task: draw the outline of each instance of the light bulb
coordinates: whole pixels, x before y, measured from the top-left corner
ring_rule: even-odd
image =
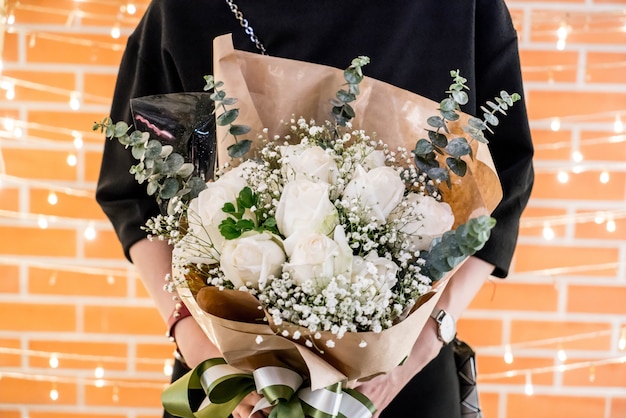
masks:
[[[620,338],[618,342],[618,346],[619,350],[623,351],[626,350],[626,329],[625,329],[623,330],[622,330]]]
[[[15,16],[12,12],[7,18],[6,20],[6,24],[9,25],[13,25],[15,22]]]
[[[564,38],[560,39],[558,39],[556,46],[557,50],[562,51],[565,49],[566,45],[566,39]]]
[[[88,226],[84,231],[84,237],[89,241],[91,241],[95,239],[97,234],[95,228],[92,226]]]
[[[527,373],[526,378],[525,388],[524,390],[526,395],[530,396],[534,394],[534,390],[530,373]]]
[[[172,376],[173,372],[173,361],[170,359],[166,359],[164,363],[163,371],[164,375],[168,377]]]
[[[555,235],[555,233],[551,226],[549,224],[545,224],[543,229],[542,232],[543,237],[547,240],[550,240],[554,239]]]
[[[99,366],[95,368],[94,375],[94,376],[99,379],[103,377],[104,375],[104,371],[103,367]]]
[[[12,132],[15,128],[15,121],[13,118],[9,118],[7,117],[3,119],[3,129],[9,132]]]
[[[620,115],[617,115],[615,119],[614,126],[614,132],[617,133],[622,133],[624,129],[622,119],[621,121]]]
[[[569,180],[569,175],[567,172],[563,171],[559,171],[557,175],[557,179],[560,183],[564,184],[568,182]]]
[[[119,26],[117,23],[111,30],[110,34],[113,39],[119,39],[121,35],[121,31]]]
[[[557,357],[561,362],[565,362],[567,360],[567,356],[565,350],[561,348],[562,349],[559,349],[557,353]]]
[[[606,230],[611,233],[612,233],[616,231],[616,224],[614,220],[613,219],[609,219],[606,224]]]
[[[69,105],[71,109],[75,111],[80,109],[81,106],[80,93],[76,92],[72,92],[70,95]]]
[[[14,137],[19,139],[20,138],[23,136],[23,130],[19,127],[15,127],[12,132],[12,133]]]
[[[107,282],[107,284],[111,285],[115,284],[115,277],[112,275],[108,275],[106,280]]]
[[[68,165],[68,166],[73,167],[77,165],[77,157],[74,153],[68,155],[66,161]]]
[[[48,194],[48,198],[47,199],[49,204],[52,205],[56,205],[58,202],[58,197],[54,191],[52,191]]]
[[[104,387],[105,381],[102,379],[97,379],[95,382],[95,386],[99,388],[100,388]]]
[[[574,150],[571,155],[571,160],[577,163],[578,163],[582,162],[584,158],[582,154],[579,150]]]
[[[81,133],[75,130],[72,133],[73,140],[73,144],[76,149],[82,149],[84,144],[83,138]]]
[[[126,11],[129,15],[133,15],[136,13],[137,9],[133,2],[129,2],[126,6]]]
[[[50,367],[54,369],[58,368],[59,364],[59,360],[57,355],[56,353],[52,353],[50,354],[49,363]]]
[[[504,359],[505,363],[508,364],[512,364],[514,359],[512,354],[510,345],[507,344],[505,348]]]
[[[602,184],[606,184],[608,183],[610,179],[610,175],[608,171],[605,170],[601,172],[600,177],[600,181]]]
[[[551,121],[550,127],[552,131],[557,132],[560,130],[561,124],[560,119],[558,118],[553,118]]]
[[[37,222],[39,227],[42,229],[47,229],[48,227],[48,221],[46,217],[42,215],[39,215],[38,220]]]
[[[59,393],[57,389],[56,388],[52,388],[54,389],[51,389],[49,395],[51,400],[56,401],[59,399]]]
[[[6,90],[5,96],[7,100],[14,100],[16,95],[15,93],[15,89],[13,88],[11,88]]]

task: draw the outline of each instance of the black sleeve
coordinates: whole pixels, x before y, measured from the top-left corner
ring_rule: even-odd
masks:
[[[506,277],[517,241],[520,217],[529,199],[534,179],[532,162],[533,148],[524,100],[517,37],[509,12],[503,1],[483,0],[477,2],[476,29],[476,79],[477,102],[479,106],[499,94],[500,90],[505,90],[510,93],[517,92],[522,95],[522,101],[515,103],[514,107],[507,112],[507,116],[499,117],[500,123],[495,129],[495,135],[487,139],[503,189],[503,199],[493,214],[497,222],[490,239],[476,256],[496,266],[493,274],[497,277]],[[484,47],[492,44],[491,48]],[[478,115],[483,115],[479,110]]]
[[[156,1],[150,5],[136,29],[129,39],[119,69],[110,115],[113,122],[124,121],[131,124],[130,98],[180,91],[182,87],[171,59],[162,45],[162,9]],[[131,156],[130,149],[125,148],[115,140],[107,140],[104,145],[101,168],[96,190],[96,199],[112,224],[119,239],[122,244],[125,256],[130,260],[129,248],[147,235],[141,228],[147,219],[158,214],[159,210],[154,197],[146,194],[146,184],[139,185],[129,172],[129,168],[138,162]]]

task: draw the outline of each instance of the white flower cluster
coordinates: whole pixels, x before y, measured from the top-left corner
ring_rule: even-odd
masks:
[[[186,211],[187,233],[175,243],[174,262],[181,267],[192,265],[206,273],[209,284],[249,291],[257,297],[278,327],[285,322],[306,328],[313,333],[329,330],[339,338],[346,332],[365,331],[379,332],[389,327],[411,306],[415,299],[430,289],[431,279],[420,272],[422,251],[428,251],[432,239],[451,229],[454,220],[450,207],[428,192],[435,189],[413,166],[411,153],[401,149],[393,152],[361,131],[337,135],[334,126],[316,125],[314,121],[293,118],[289,136],[266,141],[256,160],[249,160],[223,173],[192,201]],[[232,236],[225,232],[224,224],[238,231]],[[245,200],[241,193],[247,187],[253,192]]]

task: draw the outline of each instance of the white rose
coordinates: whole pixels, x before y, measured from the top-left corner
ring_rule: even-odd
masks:
[[[318,146],[290,145],[281,147],[281,153],[283,157],[283,164],[282,168],[285,178],[292,180],[304,178],[315,182],[334,183],[338,175],[338,169],[333,157]]]
[[[377,252],[371,251],[365,258],[357,256],[354,257],[352,268],[352,283],[361,282],[365,287],[364,291],[373,297],[378,296],[386,297],[393,287],[397,282],[397,276],[399,268],[394,262],[383,257],[378,256]]]
[[[454,216],[449,204],[439,201],[432,197],[414,193],[410,193],[406,198],[410,208],[409,213],[405,212],[396,215],[401,226],[400,231],[408,235],[414,245],[416,250],[428,250],[433,239],[440,236],[445,232],[450,230],[454,223]]]
[[[316,183],[309,180],[299,179],[285,185],[276,209],[275,219],[279,230],[286,238],[298,231],[311,231],[329,235],[338,223],[338,211],[329,199],[329,186],[325,183]]]
[[[393,168],[384,166],[378,167],[366,172],[363,167],[357,165],[355,177],[349,182],[344,191],[343,196],[345,199],[357,201],[360,208],[365,211],[366,220],[372,217],[381,222],[385,222],[393,209],[401,202],[405,190],[405,186],[399,175]]]
[[[285,240],[285,249],[288,256],[288,261],[284,266],[284,270],[290,273],[295,282],[301,285],[308,281],[323,278],[330,278],[342,273],[348,272],[352,264],[352,253],[347,245],[347,241],[341,242],[341,234],[345,241],[345,235],[342,228],[338,227],[338,241],[331,239],[326,235],[314,232],[302,232],[294,234]]]
[[[236,289],[245,286],[258,288],[259,280],[265,280],[269,275],[279,276],[282,270],[282,266],[286,259],[285,254],[276,236],[266,232],[260,233],[251,231],[245,233],[239,238],[226,241],[221,256],[220,265],[226,279],[232,282]]]
[[[385,166],[386,160],[385,153],[381,150],[373,150],[367,154],[363,160],[363,165],[365,169],[370,170],[379,167]]]
[[[235,203],[237,197],[242,189],[247,186],[246,182],[241,176],[242,168],[236,167],[222,176],[214,182],[207,183],[207,188],[200,192],[197,198],[193,199],[190,203],[188,211],[188,220],[191,233],[200,239],[206,241],[214,247],[219,253],[226,239],[221,234],[219,230],[219,224],[229,216],[221,210],[226,202]],[[245,218],[252,219],[251,214],[244,214]]]
[[[175,244],[172,255],[174,264],[178,265],[199,264],[213,264],[219,262],[219,254],[211,243],[212,240],[204,229],[199,229],[198,231],[186,234],[182,239]]]

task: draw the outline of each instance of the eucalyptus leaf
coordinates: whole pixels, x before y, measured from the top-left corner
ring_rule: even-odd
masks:
[[[176,174],[177,176],[185,178],[190,176],[193,173],[194,169],[194,165],[191,163],[185,163],[177,170]]]
[[[141,145],[132,146],[131,153],[135,159],[139,160],[143,160],[145,153],[146,149]]]
[[[238,136],[248,134],[251,130],[250,126],[245,125],[232,125],[229,129],[229,133],[234,136]]]
[[[430,116],[432,117],[428,117],[427,122],[429,126],[437,128],[441,128],[445,127],[445,123],[443,119],[441,117],[437,116]]]
[[[425,155],[430,154],[432,153],[434,149],[432,143],[425,139],[421,139],[419,140],[418,140],[415,146],[414,153],[417,155],[421,156]]]
[[[460,157],[471,154],[471,148],[469,144],[466,139],[467,138],[462,137],[458,137],[451,140],[446,150],[448,154],[454,157]]]
[[[147,189],[147,194],[151,196],[155,194],[158,190],[159,189],[159,185],[158,182],[152,181],[150,182],[148,182]]]
[[[207,187],[205,181],[204,181],[199,177],[191,177],[187,183],[187,186],[190,190],[189,194],[189,198],[192,199],[196,198],[200,193],[202,191],[206,189]]]
[[[453,99],[449,98],[445,98],[447,99],[442,100],[440,104],[440,110],[443,111],[452,111],[456,110],[456,103]]]
[[[238,117],[239,113],[239,109],[235,108],[235,109],[226,110],[225,112],[221,114],[217,117],[216,122],[219,126],[226,126],[231,124]]]
[[[116,123],[114,128],[113,135],[118,138],[126,134],[129,129],[129,127],[127,123],[123,121],[121,121]]]
[[[429,138],[433,145],[434,145],[440,148],[445,148],[448,144],[448,139],[445,135],[438,132],[432,130],[428,130],[428,134]]]
[[[445,120],[451,121],[455,121],[459,119],[461,117],[460,116],[457,112],[453,111],[441,111],[441,113]]]
[[[250,150],[252,142],[249,140],[242,140],[238,142],[229,146],[227,149],[229,157],[234,158],[241,158]]]
[[[452,95],[455,101],[460,105],[464,105],[468,103],[469,99],[469,98],[466,92],[462,91],[452,91]]]
[[[466,175],[467,170],[467,166],[466,162],[459,158],[447,157],[446,159],[446,163],[452,172],[458,176],[462,177]]]
[[[161,187],[160,192],[160,198],[164,200],[170,199],[176,195],[179,189],[179,181],[175,178],[170,177],[166,178]]]
[[[166,174],[176,174],[185,162],[183,157],[180,154],[174,153],[169,155],[165,162],[165,170],[164,170]]]

